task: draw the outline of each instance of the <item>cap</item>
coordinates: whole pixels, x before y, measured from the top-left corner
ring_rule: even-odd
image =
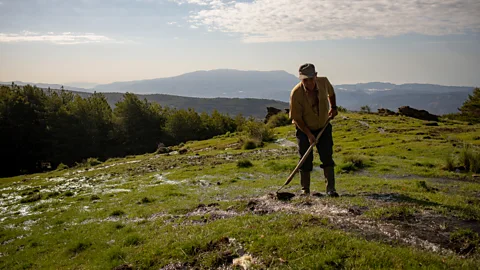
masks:
[[[313,64],[307,63],[299,67],[299,77],[301,80],[309,78],[312,78],[316,76],[315,66]]]

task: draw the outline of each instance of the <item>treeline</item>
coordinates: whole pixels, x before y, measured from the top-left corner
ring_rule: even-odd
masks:
[[[86,98],[81,97],[70,92],[45,90],[32,86],[17,86],[12,84],[12,86],[0,86],[0,146],[2,157],[0,176],[6,176],[40,171],[50,168],[54,169],[60,164],[71,166],[88,158],[93,157],[103,160],[114,157],[154,152],[159,145],[174,145],[191,140],[201,140],[234,131],[247,120],[241,116],[233,118],[215,111],[211,114],[203,113],[199,114],[192,109],[180,110],[162,107],[156,103],[150,103],[130,93],[125,94],[122,100],[116,103],[115,110],[111,108],[102,94],[96,93]]]

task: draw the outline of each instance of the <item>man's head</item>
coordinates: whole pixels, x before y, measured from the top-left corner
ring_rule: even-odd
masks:
[[[299,72],[299,78],[302,82],[303,86],[308,90],[313,90],[315,87],[317,73],[315,70],[315,66],[312,64],[308,63],[301,66],[300,65]]]

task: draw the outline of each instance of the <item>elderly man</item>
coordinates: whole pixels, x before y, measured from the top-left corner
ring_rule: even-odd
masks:
[[[326,77],[317,77],[317,73],[313,64],[304,64],[299,69],[299,78],[301,82],[295,86],[291,92],[290,99],[290,117],[296,126],[296,134],[300,158],[306,153],[311,144],[316,144],[320,157],[322,163],[320,167],[323,168],[325,178],[327,183],[326,188],[327,195],[333,197],[338,197],[335,187],[334,162],[332,157],[333,153],[332,125],[328,124],[325,128],[325,130],[316,143],[316,137],[323,128],[328,118],[333,118],[338,114],[334,89]],[[302,194],[308,195],[310,192],[310,175],[313,168],[313,152],[311,152],[300,170]]]

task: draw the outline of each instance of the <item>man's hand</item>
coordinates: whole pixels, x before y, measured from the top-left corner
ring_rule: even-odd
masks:
[[[338,110],[336,109],[330,108],[332,109],[330,109],[328,114],[331,119],[335,119],[333,118],[338,115]]]
[[[316,144],[316,138],[310,131],[307,135],[310,143],[310,145],[315,144]]]

